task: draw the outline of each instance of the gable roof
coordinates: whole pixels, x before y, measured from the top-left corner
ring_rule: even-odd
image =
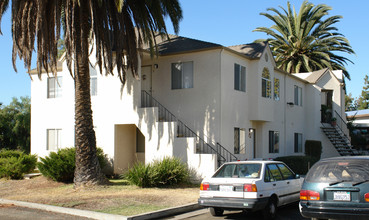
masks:
[[[158,44],[158,51],[160,55],[166,55],[176,53],[188,52],[193,51],[208,49],[212,48],[211,49],[223,47],[222,45],[194,39],[171,35],[175,37],[173,37],[168,40],[162,42]]]
[[[251,59],[256,59],[260,58],[262,54],[267,46],[267,43],[265,42],[261,42],[257,43],[254,43],[238,45],[227,47],[237,52],[242,54]]]
[[[245,56],[250,59],[256,59],[260,58],[268,44],[265,42],[245,44],[233,46],[226,47],[220,44],[208,42],[200,40],[184,37],[173,35],[169,35],[170,39],[161,40],[157,38],[158,45],[158,51],[159,55],[168,55],[189,52],[199,51],[211,49],[217,49],[221,48],[223,49],[227,49],[238,54]],[[146,47],[145,50],[149,50]]]

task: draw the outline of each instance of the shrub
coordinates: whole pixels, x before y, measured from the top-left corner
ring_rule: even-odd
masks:
[[[131,183],[140,187],[155,187],[172,186],[177,184],[188,183],[189,171],[186,165],[179,160],[181,159],[175,158],[165,157],[164,159],[159,161],[155,161],[151,164],[146,165],[142,163],[137,163],[122,176]]]
[[[306,140],[305,145],[305,155],[308,156],[316,158],[319,160],[321,156],[322,150],[322,146],[321,141],[311,140]]]
[[[35,169],[36,165],[37,159],[36,155],[29,155],[21,151],[11,150],[1,150],[0,153],[0,178],[15,179],[22,179],[24,174],[30,172]]]
[[[75,163],[75,147],[69,148],[60,149],[56,152],[52,152],[44,158],[40,158],[40,162],[37,163],[37,166],[42,174],[47,177],[59,182],[73,182],[74,177]],[[97,156],[102,169],[106,164],[104,155],[102,149],[97,148]]]
[[[145,165],[145,164],[140,162],[140,163],[135,164],[133,167],[128,170],[124,176],[125,179],[130,183],[136,185],[140,187],[144,187],[144,188],[148,187],[152,187],[154,185],[152,181],[152,169],[151,165]]]
[[[152,172],[153,177],[153,181],[156,186],[170,186],[175,185],[181,183],[187,182],[189,176],[189,172],[187,166],[183,163],[182,163],[180,159],[176,158],[165,157],[163,160],[159,161],[155,161],[152,166],[153,171]]]
[[[281,157],[275,158],[275,160],[284,162],[285,163],[296,173],[299,174],[304,175],[308,172],[309,168],[319,160],[318,158],[307,156],[284,156],[286,157]]]

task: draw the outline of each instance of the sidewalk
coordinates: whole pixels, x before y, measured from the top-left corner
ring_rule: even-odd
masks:
[[[58,213],[75,216],[82,217],[79,219],[91,218],[89,219],[108,220],[139,220],[150,219],[161,218],[174,215],[196,210],[201,209],[201,207],[197,203],[189,204],[184,206],[176,207],[160,210],[153,212],[141,214],[133,216],[125,216],[110,214],[103,213],[77,209],[60,207],[48,205],[33,203],[17,201],[12,200],[0,199],[0,204],[10,207],[14,206],[19,207],[23,207],[31,209],[36,209],[50,212],[54,213]],[[25,220],[26,219],[30,219],[30,216],[26,216]]]

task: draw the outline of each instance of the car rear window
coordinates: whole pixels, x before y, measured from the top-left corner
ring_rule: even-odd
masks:
[[[260,176],[261,164],[259,163],[250,163],[246,164],[226,164],[221,167],[213,176],[213,177],[218,178],[259,178]]]
[[[362,160],[355,159],[351,160],[343,160],[337,161],[339,160],[319,162],[312,167],[309,171],[306,177],[306,181],[311,182],[325,182],[330,183],[334,182],[347,181],[357,182],[364,181],[369,181],[369,160]]]

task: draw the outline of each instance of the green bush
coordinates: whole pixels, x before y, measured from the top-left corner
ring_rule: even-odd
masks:
[[[69,148],[60,149],[56,152],[52,152],[44,158],[40,158],[40,162],[37,163],[37,166],[42,174],[47,177],[59,182],[73,182],[74,177],[75,163],[75,147]],[[102,168],[106,165],[105,158],[103,151],[99,148],[97,148],[97,155],[101,168]]]
[[[321,141],[311,140],[306,140],[305,145],[305,155],[308,156],[316,158],[319,160],[321,156],[322,150],[322,145]]]
[[[189,172],[187,167],[180,159],[176,158],[165,157],[163,160],[159,161],[155,161],[152,166],[153,181],[156,186],[170,186],[185,182],[187,181],[189,176]]]
[[[319,159],[314,157],[306,156],[284,156],[286,157],[281,157],[275,158],[275,160],[284,162],[286,164],[296,173],[301,175],[305,175],[308,171],[311,166],[316,163]]]
[[[146,164],[140,162],[136,164],[125,173],[124,178],[130,183],[137,186],[145,188],[147,187],[151,187],[154,185],[152,181],[152,169],[151,165],[144,165]]]
[[[142,187],[157,187],[172,186],[178,184],[187,183],[189,176],[189,171],[186,165],[177,158],[166,157],[162,159],[164,160],[155,161],[151,164],[146,165],[142,163],[137,163],[125,173],[124,178],[132,184]]]
[[[25,174],[34,170],[36,166],[37,159],[36,155],[29,155],[21,151],[11,150],[1,150],[0,153],[0,178],[15,179],[22,179],[24,174]]]

